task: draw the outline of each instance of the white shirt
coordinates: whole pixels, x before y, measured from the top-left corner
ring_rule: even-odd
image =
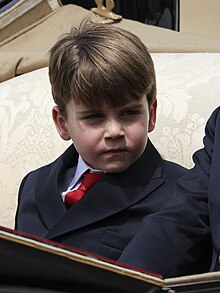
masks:
[[[103,171],[94,169],[87,165],[80,155],[79,156],[78,161],[75,174],[74,175],[70,183],[68,188],[65,191],[61,192],[61,196],[63,200],[64,201],[65,201],[65,197],[67,193],[71,190],[76,190],[80,185],[82,181],[82,176],[85,172],[89,170],[90,172],[101,173],[99,172],[103,173]]]

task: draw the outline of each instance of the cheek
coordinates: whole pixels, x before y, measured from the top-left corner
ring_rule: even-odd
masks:
[[[92,150],[95,149],[99,142],[99,137],[97,132],[96,131],[88,130],[81,130],[83,129],[76,131],[72,137],[73,142],[76,148],[79,153],[87,153]]]
[[[147,143],[148,136],[148,132],[146,127],[139,127],[135,129],[134,130],[130,137],[130,143],[129,143],[132,148],[135,152],[135,153],[138,157],[142,154],[146,147]]]
[[[145,149],[148,137],[147,134],[142,132],[143,133],[139,133],[139,136],[137,133],[136,137],[134,137],[133,143],[137,150],[138,151],[143,151]]]
[[[148,123],[144,121],[144,122],[139,124],[133,125],[129,131],[129,135],[131,139],[132,140],[137,143],[144,143],[146,141],[148,134]]]

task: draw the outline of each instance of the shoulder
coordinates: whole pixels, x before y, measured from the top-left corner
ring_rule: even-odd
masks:
[[[149,139],[148,147],[146,151],[147,157],[145,162],[144,163],[146,167],[146,164],[152,168],[153,164],[155,168],[155,169],[159,170],[160,174],[165,177],[169,176],[171,173],[171,176],[175,179],[185,174],[186,174],[187,170],[186,168],[174,162],[173,162],[166,160],[163,158],[155,147]]]
[[[218,117],[220,117],[220,106],[216,108],[212,113],[209,120],[216,119]]]
[[[29,181],[33,181],[37,178],[42,177],[46,178],[53,172],[64,169],[74,166],[77,162],[78,158],[78,154],[73,146],[74,145],[70,145],[57,159],[50,163],[40,167],[30,172],[26,175],[22,181],[21,186],[21,187],[26,183]]]
[[[219,126],[220,123],[216,123],[220,120],[220,107],[219,107],[215,109],[212,113],[209,119],[208,120],[206,127],[206,132],[207,132],[211,129],[215,129],[216,127],[220,128],[220,124]]]
[[[188,171],[189,170],[184,167],[174,162],[169,161],[165,160],[164,161],[163,169],[164,171],[164,175],[168,176],[174,179],[178,178],[186,174],[187,174]]]
[[[205,129],[205,136],[203,140],[204,146],[206,150],[209,153],[210,157],[213,151],[213,147],[216,143],[219,144],[220,138],[220,107],[219,107],[215,109],[208,120]]]

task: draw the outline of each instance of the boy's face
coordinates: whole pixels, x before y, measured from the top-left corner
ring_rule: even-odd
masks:
[[[154,129],[156,118],[156,100],[150,108],[145,95],[140,100],[130,102],[117,108],[105,107],[97,109],[92,109],[83,105],[76,105],[72,99],[67,106],[67,119],[64,118],[59,111],[58,107],[53,107],[53,118],[60,136],[65,140],[72,139],[74,145],[76,149],[88,165],[96,169],[103,170],[110,173],[123,172],[141,156],[145,149],[147,141],[148,133]]]

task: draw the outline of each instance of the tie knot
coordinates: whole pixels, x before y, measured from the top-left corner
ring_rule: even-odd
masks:
[[[86,172],[85,174],[84,172],[82,183],[80,187],[80,189],[82,188],[86,191],[91,187],[100,179],[101,175],[101,173],[96,173]]]
[[[82,175],[82,178],[83,176],[82,182],[78,189],[71,191],[67,193],[65,199],[65,203],[67,204],[67,208],[68,207],[74,204],[83,197],[86,192],[99,180],[102,175],[101,173],[93,173],[87,172]]]

